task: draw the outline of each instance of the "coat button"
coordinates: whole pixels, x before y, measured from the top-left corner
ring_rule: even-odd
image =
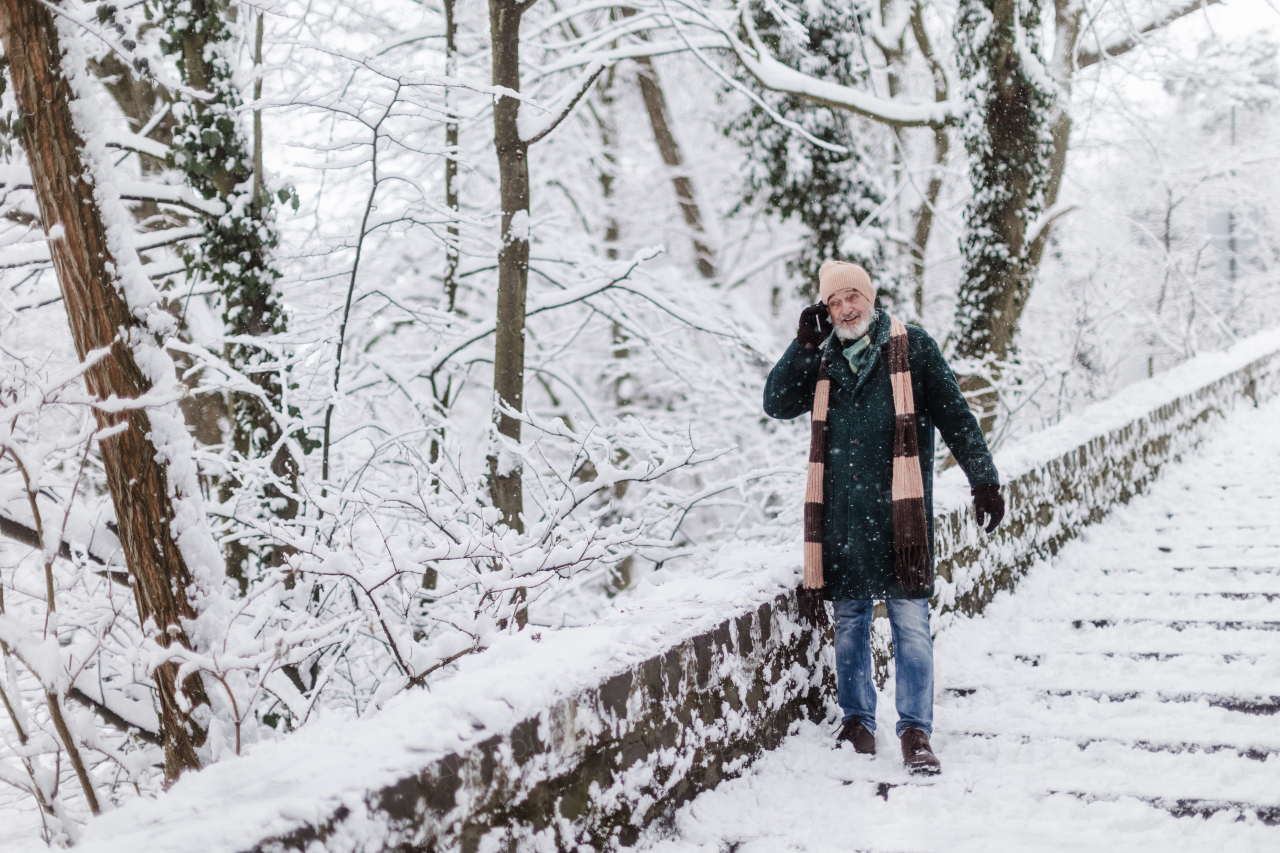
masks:
[[[861,443],[860,439],[855,438],[853,441],[854,446],[855,445],[860,445]]]
[[[856,473],[855,472],[852,476],[852,481],[855,482],[859,482],[860,480],[860,476]]]

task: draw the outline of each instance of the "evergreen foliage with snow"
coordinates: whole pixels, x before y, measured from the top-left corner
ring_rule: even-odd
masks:
[[[231,435],[219,492],[226,518],[239,520],[228,525],[227,569],[246,591],[249,574],[257,573],[257,556],[280,566],[284,552],[253,529],[273,515],[289,521],[299,510],[296,458],[315,446],[298,424],[299,408],[286,403],[287,368],[281,364],[282,350],[270,339],[287,331],[288,315],[277,284],[281,276],[271,257],[278,244],[273,204],[296,199],[290,187],[271,193],[262,175],[254,175],[254,154],[245,129],[244,95],[235,71],[239,49],[230,18],[240,7],[217,0],[152,0],[145,8],[161,29],[160,50],[172,58],[190,92],[177,94],[170,108],[174,121],[169,161],[205,200],[222,202],[222,212],[201,217],[204,237],[181,252],[189,282],[209,282],[219,291],[226,342],[223,356],[245,384],[227,394]],[[251,464],[258,459],[271,460],[266,469]]]
[[[961,0],[955,22],[959,69],[967,108],[961,130],[969,163],[969,179],[972,195],[963,212],[965,230],[960,242],[964,265],[957,307],[958,354],[980,361],[990,356],[1001,362],[1009,356],[1013,343],[1006,327],[1006,317],[1018,318],[1029,295],[1036,271],[1026,264],[1028,228],[1043,211],[1043,199],[1053,141],[1047,123],[1055,101],[1055,88],[1043,62],[1041,42],[1042,13],[1040,0]]]
[[[818,269],[828,260],[852,261],[876,272],[881,298],[887,305],[898,306],[897,270],[888,270],[884,222],[870,218],[881,213],[887,195],[883,179],[873,164],[886,151],[886,132],[867,121],[808,101],[799,96],[768,91],[757,84],[753,87],[766,106],[755,104],[732,115],[723,132],[743,146],[747,164],[740,210],[760,207],[785,219],[794,217],[804,229],[803,247],[791,263],[803,294],[816,299]],[[871,75],[863,33],[870,15],[859,3],[821,2],[765,4],[753,8],[756,27],[763,41],[781,61],[811,77],[847,85],[866,85]],[[775,116],[795,124],[794,128],[778,121]],[[724,97],[737,100],[732,89]]]

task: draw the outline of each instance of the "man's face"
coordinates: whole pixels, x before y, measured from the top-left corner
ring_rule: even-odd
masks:
[[[837,292],[828,298],[827,305],[838,337],[845,340],[856,339],[866,334],[872,318],[872,307],[861,292],[852,288],[848,288]]]

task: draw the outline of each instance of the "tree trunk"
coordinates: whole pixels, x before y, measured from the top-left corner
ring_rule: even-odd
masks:
[[[949,153],[949,134],[945,125],[933,129],[934,164],[924,196],[914,216],[915,230],[912,249],[912,274],[914,281],[913,299],[917,315],[922,317],[924,309],[924,282],[927,249],[937,203],[942,189],[945,175],[944,171]],[[935,102],[944,103],[949,97],[949,88],[945,71],[934,54],[924,22],[921,3],[917,3],[912,10],[911,25],[914,38],[931,71],[935,92]]]
[[[459,208],[457,155],[459,140],[459,125],[452,113],[453,107],[452,86],[444,89],[445,125],[445,143],[447,151],[445,162],[445,203],[455,218],[447,225],[447,240],[445,250],[445,270],[443,283],[448,312],[455,310],[457,283],[456,279],[460,253],[459,241],[460,233],[457,219]],[[455,14],[456,0],[444,0],[445,28],[445,76],[451,78],[457,74],[457,49],[456,42],[457,26]]]
[[[906,144],[900,128],[890,128],[893,140],[890,146],[890,164],[892,185],[892,220],[885,214],[880,217],[882,222],[892,221],[894,229],[902,231],[903,184],[914,182],[904,163]],[[874,43],[879,47],[885,67],[885,72],[889,99],[897,98],[901,92],[903,76],[906,71],[905,28],[895,41],[886,43],[875,37]],[[904,0],[881,0],[879,14],[881,23],[886,24],[891,21],[895,5]],[[920,289],[917,281],[914,290],[919,293]]]
[[[661,156],[672,174],[672,182],[683,217],[693,234],[692,241],[698,270],[704,279],[713,280],[717,278],[714,253],[702,238],[705,233],[700,210],[697,204],[691,178],[685,173],[682,153],[671,129],[671,121],[663,90],[650,56],[639,56],[635,60],[640,69],[639,84],[653,134]],[[625,18],[634,16],[638,11],[634,8],[619,8],[618,13]],[[647,34],[641,32],[639,37],[647,40]]]
[[[500,96],[494,106],[494,136],[499,172],[501,215],[501,245],[498,256],[498,288],[494,367],[494,389],[499,404],[519,412],[523,407],[526,296],[529,258],[530,192],[526,143],[521,139],[517,122],[520,101]],[[512,529],[524,532],[521,464],[516,454],[521,434],[521,422],[498,409],[494,416],[499,439],[489,459],[491,492],[495,507],[501,511],[504,522]],[[529,3],[510,0],[490,0],[493,84],[519,92],[519,22]]]
[[[1011,353],[1018,325],[1036,269],[1028,262],[1026,226],[1042,212],[1051,143],[1046,122],[1054,101],[1053,93],[1042,88],[1036,70],[1023,68],[1024,61],[1039,61],[1039,0],[963,0],[957,17],[956,36],[961,54],[961,71],[970,84],[967,99],[974,114],[965,123],[965,145],[971,159],[970,178],[975,195],[965,212],[966,232],[962,242],[965,269],[957,306],[958,354],[985,369],[961,375],[961,386],[975,407],[985,434],[994,428],[997,397],[988,376],[997,375]]]
[[[618,243],[620,236],[620,225],[614,206],[614,186],[618,169],[616,150],[618,133],[616,123],[616,97],[614,88],[617,66],[611,66],[597,86],[598,108],[588,102],[600,132],[601,158],[598,168],[598,177],[606,211],[606,222],[604,238],[606,257],[610,260],[617,260],[619,256]],[[615,325],[615,338],[618,333]]]
[[[259,105],[253,112],[253,203],[255,212],[260,216],[263,196],[265,189],[265,169],[263,155],[263,136],[262,111]],[[263,12],[259,12],[256,23],[254,59],[255,63],[254,100],[260,102],[262,94],[263,52],[264,24],[265,20]]]
[[[693,235],[692,240],[698,269],[703,279],[714,280],[717,276],[713,252],[703,240],[705,233],[700,210],[696,202],[691,178],[685,173],[682,153],[671,129],[670,113],[655,69],[649,57],[638,57],[636,61],[640,68],[639,85],[659,152],[672,175],[672,182],[683,217]]]
[[[1066,165],[1072,122],[1068,109],[1083,12],[1083,7],[1071,0],[1055,0],[1055,49],[1051,69],[1060,89],[1060,99],[1050,124],[1053,143],[1044,201],[1045,210],[1051,209],[1057,202]],[[1046,223],[1032,241],[1028,251],[1028,266],[1037,270],[1052,231],[1052,223]]]
[[[152,125],[146,137],[167,146],[172,145],[175,122],[172,110],[153,123],[157,109],[167,110],[172,100],[170,93],[163,87],[135,74],[132,68],[115,54],[109,53],[99,60],[89,59],[89,68],[101,81],[127,119],[131,130],[136,133]],[[220,445],[223,440],[221,421],[228,416],[225,396],[218,393],[196,393],[200,371],[192,370],[196,363],[188,353],[170,349],[169,355],[178,367],[179,375],[191,392],[179,402],[188,427],[197,441],[205,445]],[[188,225],[189,217],[160,206],[157,202],[149,200],[132,203],[131,210],[134,220],[149,231]],[[158,175],[167,169],[165,161],[144,153],[138,153],[143,175]],[[177,337],[185,343],[192,343],[189,329],[183,324]],[[176,311],[180,322],[184,312]]]
[[[89,392],[99,398],[137,399],[151,388],[126,341],[118,339],[118,330],[134,328],[133,316],[118,287],[117,269],[82,155],[83,143],[74,126],[71,109],[72,92],[61,68],[62,54],[53,15],[46,6],[26,0],[0,0],[0,25],[16,98],[26,120],[23,137],[45,233],[59,225],[64,233],[49,245],[77,351],[82,361],[91,350],[110,347],[110,353],[84,373]],[[173,509],[165,470],[150,439],[150,421],[144,409],[117,413],[94,410],[100,429],[124,425],[124,431],[99,442],[101,457],[113,499],[121,544],[132,579],[140,621],[156,625],[155,639],[165,647],[173,643],[192,648],[183,624],[197,615],[185,592],[192,578],[172,533]],[[164,663],[154,670],[164,740],[166,780],[173,781],[182,771],[200,766],[196,751],[207,735],[192,715],[209,701],[198,673],[185,677],[178,692],[176,663]]]
[[[177,56],[185,83],[210,95],[205,99],[191,99],[179,104],[174,134],[175,161],[185,170],[188,183],[206,199],[218,198],[228,205],[228,215],[204,220],[205,234],[198,252],[186,257],[189,274],[204,275],[221,290],[226,333],[240,338],[267,337],[287,330],[287,318],[276,283],[280,275],[270,260],[276,241],[275,226],[268,214],[273,199],[265,185],[258,141],[262,135],[260,111],[254,111],[254,140],[247,140],[236,119],[243,100],[232,76],[232,37],[227,24],[228,6],[218,0],[166,0],[159,4],[170,36],[161,46]],[[258,494],[244,495],[243,484],[230,475],[221,481],[218,495],[223,503],[248,497],[255,506],[244,514],[271,516],[287,522],[296,518],[300,508],[296,495],[299,465],[286,443],[275,413],[283,411],[287,371],[261,370],[262,347],[248,343],[227,344],[224,357],[260,388],[263,394],[229,393],[230,446],[245,461],[269,459],[271,475]],[[292,548],[269,543],[258,556],[247,540],[232,538],[225,550],[227,572],[247,592],[254,556],[270,567],[281,566]],[[302,430],[292,436],[304,452],[314,446]],[[259,25],[255,54],[260,58],[261,29]],[[261,96],[261,79],[255,81],[255,100]]]
[[[452,87],[447,86],[443,93],[445,120],[445,161],[444,184],[445,205],[451,212],[451,219],[448,224],[445,248],[445,266],[442,280],[446,309],[450,314],[456,310],[457,276],[460,260],[460,247],[458,172],[459,125],[454,115],[455,105]],[[456,9],[457,0],[443,0],[445,23],[445,76],[450,79],[456,76],[458,65],[456,38],[457,34]],[[443,392],[437,386],[434,377],[431,381],[435,409],[443,418],[451,403],[452,379],[447,380]],[[433,465],[439,461],[444,439],[444,427],[439,425],[433,433],[430,443],[429,458]],[[432,477],[432,489],[439,490],[439,479]]]
[[[983,105],[983,85],[975,86],[989,139],[966,132],[966,146],[975,161],[971,174],[976,196],[966,213],[966,280],[962,286],[958,316],[960,331],[958,354],[985,362],[994,373],[1013,350],[1021,316],[1060,209],[1055,211],[1067,160],[1072,124],[1067,103],[1075,70],[1124,53],[1143,43],[1139,37],[1221,0],[1195,0],[1173,8],[1138,30],[1138,34],[1089,53],[1078,53],[1083,8],[1069,0],[1055,0],[1055,52],[1048,71],[1059,89],[1053,94],[1038,87],[1045,74],[1027,74],[1018,65],[1028,55],[1039,59],[1040,0],[963,0],[955,31],[962,50],[962,74],[971,79],[985,69],[991,93]],[[994,423],[995,395],[984,377],[961,376],[961,385],[981,411],[983,430],[989,432]],[[1023,47],[1022,58],[1014,48],[1014,16],[1021,17]],[[977,28],[983,5],[994,26]],[[974,32],[987,32],[983,45],[973,45]],[[1037,232],[1028,236],[1026,228],[1038,222]],[[970,121],[965,131],[979,126]]]

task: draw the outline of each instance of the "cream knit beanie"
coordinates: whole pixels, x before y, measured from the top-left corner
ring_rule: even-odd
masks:
[[[831,295],[843,290],[853,288],[862,294],[873,307],[876,297],[876,289],[873,285],[866,270],[856,264],[839,261],[828,261],[819,269],[819,291],[820,301],[825,304]]]

